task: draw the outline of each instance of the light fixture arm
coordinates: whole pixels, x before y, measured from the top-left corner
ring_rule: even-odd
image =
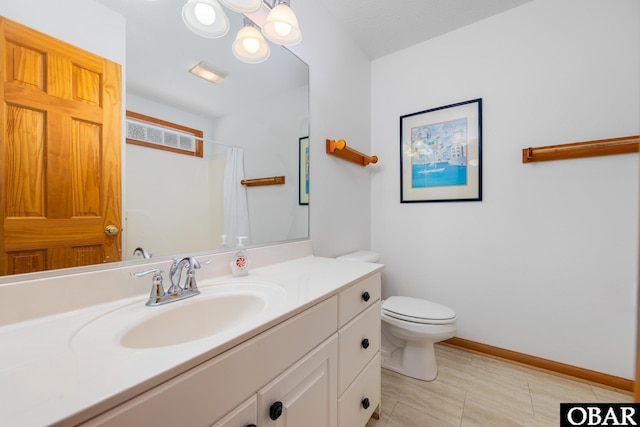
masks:
[[[253,27],[257,29],[259,29],[261,28],[250,19],[245,16],[243,19],[243,27],[249,26]]]
[[[272,9],[279,4],[284,4],[288,6],[290,6],[290,0],[263,0],[263,2],[268,9]]]

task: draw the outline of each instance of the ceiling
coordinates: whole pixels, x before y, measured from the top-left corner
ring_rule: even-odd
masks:
[[[308,76],[307,66],[283,47],[271,45],[271,57],[263,63],[247,65],[232,57],[231,48],[236,32],[242,27],[242,16],[228,12],[232,30],[223,38],[215,40],[199,37],[190,32],[182,22],[181,9],[186,0],[155,1],[131,0],[96,0],[126,17],[127,44],[126,71],[127,92],[209,117],[218,117],[242,110],[245,103],[253,98],[277,93],[306,84]],[[381,57],[518,6],[532,0],[319,0],[360,46],[371,60]],[[213,85],[189,74],[187,70],[203,59],[229,73],[229,77],[221,84]],[[296,2],[313,0],[292,0],[291,6],[295,13]],[[304,22],[300,22],[304,38]]]
[[[524,4],[532,0],[318,0],[323,3],[333,16],[346,30],[366,54],[372,60],[406,48]],[[295,2],[310,0],[293,0],[290,5],[295,12]],[[301,28],[304,35],[304,23],[300,22]]]
[[[226,11],[230,24],[230,30],[226,35],[218,39],[203,38],[192,33],[183,23],[181,12],[186,0],[148,1],[137,0],[95,0],[122,15],[126,18],[126,85],[127,95],[135,95],[205,117],[214,118],[242,111],[247,103],[253,99],[273,95],[308,84],[308,66],[284,47],[271,44],[271,55],[265,62],[257,64],[246,64],[233,57],[231,47],[236,35],[243,25],[243,15]],[[202,60],[229,74],[222,83],[213,84],[189,74],[188,70]]]

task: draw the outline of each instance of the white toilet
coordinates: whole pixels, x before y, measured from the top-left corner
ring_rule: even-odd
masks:
[[[454,337],[457,329],[455,311],[445,306],[429,301],[415,298],[398,296],[392,296],[382,301],[381,317],[382,321],[382,340],[381,344],[382,366],[386,368],[417,379],[429,381],[434,380],[437,375],[437,368],[434,349],[434,343]],[[337,258],[340,259],[369,262],[375,262],[379,261],[379,255],[373,252],[365,251],[357,251]]]

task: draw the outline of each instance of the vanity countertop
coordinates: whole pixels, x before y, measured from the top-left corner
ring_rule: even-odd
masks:
[[[145,391],[213,357],[295,315],[318,302],[336,294],[356,281],[381,271],[383,265],[347,261],[310,256],[300,258],[252,269],[247,277],[236,278],[226,275],[201,279],[199,285],[204,294],[208,287],[223,284],[249,282],[262,282],[282,287],[285,296],[276,309],[254,322],[238,325],[229,332],[177,345],[139,349],[125,348],[114,342],[99,337],[101,331],[92,334],[92,339],[99,345],[78,345],[75,338],[91,322],[124,306],[139,304],[146,310],[162,310],[164,307],[144,307],[148,294],[142,294],[8,325],[0,327],[0,425],[15,426],[72,425],[92,417]],[[104,329],[105,337],[114,335]]]

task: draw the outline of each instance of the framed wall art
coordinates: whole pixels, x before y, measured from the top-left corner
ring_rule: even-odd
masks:
[[[304,137],[299,139],[299,205],[309,205],[309,137]]]
[[[482,201],[482,99],[474,99],[469,101],[453,104],[405,115],[400,117],[400,167],[401,203],[428,202]]]

